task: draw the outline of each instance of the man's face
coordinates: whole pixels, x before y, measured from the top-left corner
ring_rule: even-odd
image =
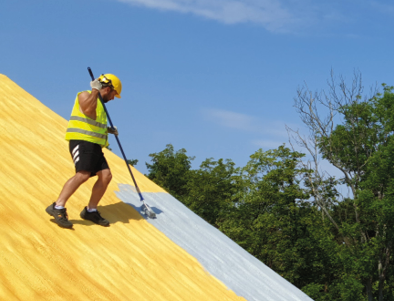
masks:
[[[106,90],[106,92],[104,96],[103,94],[103,99],[104,103],[106,103],[114,99],[116,94],[118,93],[114,90],[114,89],[110,87],[106,87],[107,92]]]

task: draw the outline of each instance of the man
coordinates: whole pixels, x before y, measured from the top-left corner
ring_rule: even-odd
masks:
[[[115,75],[109,74],[104,74],[90,83],[92,90],[80,92],[77,95],[68,126],[65,139],[69,141],[69,149],[75,165],[76,174],[66,182],[56,202],[46,208],[46,212],[55,218],[55,222],[60,226],[66,228],[72,228],[73,224],[69,221],[65,206],[67,201],[80,186],[90,178],[97,175],[98,179],[94,185],[88,205],[84,208],[80,214],[81,218],[91,221],[102,226],[109,226],[109,222],[101,216],[97,209],[98,204],[105,192],[111,180],[112,175],[101,148],[108,146],[108,133],[118,135],[117,128],[107,128],[107,116],[105,110],[98,97],[100,93],[105,104],[116,97],[120,98],[122,87],[121,81]]]

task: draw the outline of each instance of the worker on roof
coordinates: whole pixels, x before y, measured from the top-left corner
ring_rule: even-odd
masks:
[[[108,146],[108,133],[119,135],[116,128],[107,127],[107,115],[103,105],[98,97],[100,92],[104,104],[116,97],[120,98],[122,87],[121,81],[115,75],[109,74],[104,74],[90,83],[91,91],[78,92],[67,128],[65,139],[69,141],[69,150],[75,166],[75,175],[66,182],[56,202],[46,208],[46,212],[55,218],[55,222],[60,226],[66,228],[72,228],[73,224],[69,221],[65,206],[67,201],[75,192],[79,187],[91,177],[98,175],[97,180],[93,187],[91,196],[88,205],[84,208],[80,214],[81,218],[87,220],[91,221],[102,226],[109,226],[109,221],[103,218],[97,209],[97,206],[105,192],[111,180],[112,175],[103,153],[102,148]]]

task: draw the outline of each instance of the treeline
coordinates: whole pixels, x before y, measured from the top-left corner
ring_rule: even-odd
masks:
[[[328,92],[311,92],[305,87],[299,89],[295,103],[298,114],[311,133],[307,138],[296,131],[288,128],[293,144],[266,151],[259,150],[250,156],[250,161],[243,167],[238,167],[230,160],[206,159],[197,170],[191,167],[193,157],[188,156],[185,149],[176,150],[170,143],[162,152],[150,154],[151,162],[147,163],[148,177],[162,187],[212,225],[216,227],[250,253],[303,291],[315,300],[365,300],[394,301],[394,269],[393,265],[394,219],[394,88],[383,85],[383,93],[374,92],[368,97],[363,97],[363,87],[359,75],[355,74],[353,81],[348,87],[342,78],[338,85],[332,76]],[[335,179],[321,168],[319,158],[323,158],[340,171],[342,176]],[[348,188],[351,194],[343,196],[337,190],[338,184]],[[303,147],[305,154],[294,150],[293,146]]]

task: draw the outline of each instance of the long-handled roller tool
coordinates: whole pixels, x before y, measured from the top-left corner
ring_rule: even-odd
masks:
[[[143,205],[141,209],[141,213],[142,213],[150,218],[154,218],[156,217],[156,213],[150,208],[148,204],[146,204],[142,195],[128,163],[124,152],[119,139],[117,135],[115,135],[115,137],[126,164],[133,181],[136,189],[139,195],[140,199],[143,203]],[[104,108],[106,113],[111,127],[114,128],[113,124],[110,117],[101,95],[100,96],[100,92],[98,95],[101,102]],[[93,73],[90,67],[88,67],[88,70],[90,75],[92,79],[93,82],[94,78]]]

